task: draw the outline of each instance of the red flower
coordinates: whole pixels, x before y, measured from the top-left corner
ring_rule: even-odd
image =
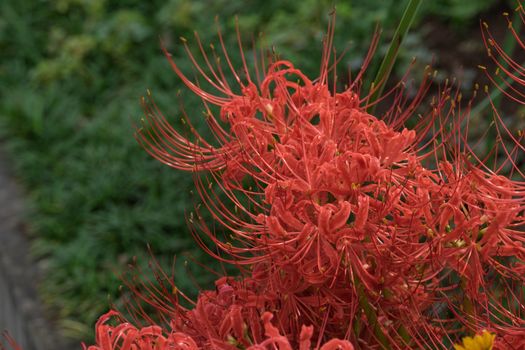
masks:
[[[164,336],[161,328],[157,326],[150,326],[139,329],[126,322],[119,323],[116,327],[106,324],[111,318],[120,315],[114,311],[110,311],[104,315],[97,321],[96,328],[96,345],[87,347],[83,344],[83,350],[163,350],[167,349],[180,350],[198,350],[197,345],[192,338],[180,332],[174,333]]]
[[[419,121],[410,129],[404,124],[415,112],[428,89],[429,82],[424,80],[418,93],[410,102],[403,94],[403,83],[389,93],[395,101],[380,119],[367,113],[368,96],[360,96],[360,78],[339,94],[328,82],[331,46],[329,37],[325,46],[320,77],[312,81],[287,61],[270,62],[265,75],[253,80],[245,63],[241,75],[234,70],[223,45],[225,59],[239,85],[237,93],[229,85],[220,66],[213,66],[202,49],[206,69],[199,65],[188,49],[191,60],[215,93],[208,92],[186,78],[168,54],[173,69],[186,85],[204,101],[209,125],[217,140],[208,142],[187,122],[194,137],[191,141],[169,125],[151,99],[145,104],[146,126],[137,133],[138,139],[154,157],[177,169],[210,172],[208,181],[196,176],[197,189],[206,207],[231,234],[231,240],[221,240],[198,215],[189,218],[198,241],[208,253],[220,260],[244,266],[250,273],[234,290],[235,302],[218,304],[223,292],[204,292],[195,309],[187,314],[192,328],[189,332],[194,339],[214,339],[222,345],[230,332],[243,347],[250,343],[243,332],[245,326],[260,338],[255,324],[241,325],[239,320],[254,320],[262,310],[270,310],[281,330],[293,344],[301,344],[301,325],[312,323],[319,339],[342,338],[365,343],[371,349],[389,343],[402,348],[439,347],[445,337],[460,337],[456,330],[488,328],[500,334],[524,324],[522,286],[525,282],[524,183],[500,175],[508,168],[522,174],[513,160],[517,151],[524,149],[519,139],[511,137],[512,149],[502,140],[500,146],[507,157],[490,169],[487,160],[476,155],[462,126],[468,121],[470,106],[462,107],[460,94],[449,85],[444,85],[426,113],[418,114]],[[199,231],[209,236],[221,253],[209,248],[199,239]],[[221,112],[215,118],[208,104],[219,106]],[[499,118],[494,125],[504,128]]]
[[[245,344],[233,335],[229,335],[220,341],[215,340],[198,346],[196,341],[188,335],[180,332],[170,333],[165,336],[163,330],[157,326],[151,326],[138,329],[125,321],[114,326],[105,324],[113,317],[119,317],[118,312],[110,311],[99,319],[96,326],[96,345],[87,347],[83,344],[83,350],[192,350],[205,349],[232,350],[243,348],[250,350],[293,350],[292,346],[287,337],[280,334],[278,329],[271,324],[272,314],[266,311],[261,318],[263,323],[265,339],[257,343]],[[321,346],[318,350],[355,350],[350,342],[337,339],[332,339]],[[302,326],[299,343],[299,350],[310,350],[313,327]]]

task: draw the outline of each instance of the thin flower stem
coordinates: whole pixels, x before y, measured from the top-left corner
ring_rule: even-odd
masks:
[[[411,341],[411,337],[408,331],[404,325],[400,324],[397,330],[398,333],[402,340],[404,341],[405,345],[409,345]],[[386,290],[383,290],[383,293],[386,298],[391,298],[393,295],[392,291],[388,289],[384,289]]]
[[[402,325],[400,325],[398,329],[398,333],[403,341],[404,341],[406,346],[408,346],[410,343],[411,337],[406,328]]]
[[[393,37],[388,50],[382,62],[375,79],[372,84],[370,91],[370,97],[368,102],[372,105],[368,108],[368,113],[373,114],[376,106],[374,103],[381,95],[393,67],[401,45],[416,15],[422,0],[409,0],[408,4]]]
[[[466,295],[467,284],[467,280],[464,278],[462,278],[461,283],[461,287],[463,291],[464,294],[462,307],[468,322],[469,324],[472,321],[474,312],[474,306],[472,302]]]
[[[354,282],[357,290],[359,303],[367,318],[367,320],[371,328],[372,328],[377,339],[384,349],[390,350],[391,347],[386,336],[383,332],[378,322],[378,318],[373,308],[372,308],[364,290],[363,286],[361,282],[357,276],[354,277]]]
[[[361,332],[361,324],[358,318],[357,317],[354,321],[353,325],[353,329],[357,339],[358,339]]]

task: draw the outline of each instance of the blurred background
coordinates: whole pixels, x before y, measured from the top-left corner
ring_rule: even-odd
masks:
[[[190,174],[173,170],[150,158],[134,139],[134,125],[139,124],[142,112],[139,99],[149,88],[163,113],[176,126],[180,124],[180,99],[198,129],[203,126],[203,109],[199,100],[187,92],[172,71],[160,48],[161,39],[183,71],[194,74],[178,37],[186,37],[192,47],[197,47],[192,32],[197,31],[203,43],[217,43],[217,27],[223,32],[232,60],[239,63],[239,51],[236,44],[235,15],[249,57],[252,37],[275,50],[283,58],[290,60],[313,79],[318,74],[322,40],[334,2],[322,0],[209,1],[203,0],[1,0],[0,5],[0,144],[8,160],[0,165],[9,169],[24,193],[25,213],[18,231],[29,238],[29,251],[40,276],[30,281],[37,287],[46,315],[58,333],[73,342],[92,341],[95,320],[113,304],[121,305],[126,293],[119,290],[121,275],[135,261],[148,275],[149,247],[160,264],[170,270],[174,254],[179,257],[173,267],[178,288],[194,298],[200,288],[210,288],[215,277],[200,267],[194,259],[221,272],[221,268],[199,250],[186,225],[185,214],[191,212],[196,199],[192,196],[193,181]],[[458,75],[467,94],[475,83],[483,80],[476,65],[487,61],[480,31],[480,18],[492,23],[495,35],[503,40],[508,36],[502,13],[516,6],[516,1],[492,0],[437,0],[423,2],[415,22],[404,42],[394,72],[399,78],[415,56],[415,78],[431,61],[438,70],[437,81]],[[348,51],[338,68],[345,70],[359,69],[377,24],[382,28],[382,37],[370,71],[377,69],[407,2],[396,0],[350,0],[337,2],[335,48]],[[8,235],[0,235],[0,255],[6,254]],[[1,197],[3,209],[12,205],[12,199]],[[0,324],[0,328],[13,328],[11,324]],[[478,127],[485,125],[481,117]]]

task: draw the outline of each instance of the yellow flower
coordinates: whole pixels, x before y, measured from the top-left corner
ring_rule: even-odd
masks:
[[[478,334],[473,337],[464,337],[462,340],[462,345],[457,344],[453,346],[455,350],[492,350],[495,338],[495,334],[488,332],[487,330],[483,330],[482,334]]]

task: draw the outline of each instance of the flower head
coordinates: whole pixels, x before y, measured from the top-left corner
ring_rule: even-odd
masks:
[[[229,350],[241,349],[252,350],[290,350],[294,349],[286,336],[280,334],[279,330],[271,323],[273,315],[266,311],[259,320],[259,327],[264,330],[260,341],[253,340],[246,344],[231,334],[227,334],[221,339],[213,339],[209,334],[197,336],[193,336],[180,332],[169,332],[157,326],[138,328],[122,320],[114,326],[106,324],[112,319],[117,319],[121,315],[115,311],[111,311],[100,317],[96,325],[96,344],[87,347],[83,344],[83,350],[193,350],[206,349]],[[348,341],[337,339],[331,339],[321,346],[315,348],[321,350],[354,350],[353,345]],[[311,350],[313,327],[303,326],[301,330],[298,350]],[[204,336],[206,341],[198,340]]]
[[[198,212],[189,218],[198,241],[207,252],[219,260],[241,266],[244,275],[239,281],[224,286],[236,302],[215,304],[225,295],[211,291],[202,293],[195,309],[185,314],[191,336],[199,342],[202,334],[222,342],[228,333],[244,346],[250,344],[243,327],[260,336],[255,316],[270,310],[281,332],[294,344],[300,344],[303,324],[312,324],[317,331],[318,343],[333,338],[347,339],[377,348],[389,343],[406,349],[440,344],[444,337],[457,337],[456,332],[487,327],[502,335],[525,325],[522,286],[525,282],[525,236],[524,232],[525,182],[504,176],[505,171],[523,175],[513,158],[522,149],[521,138],[498,142],[500,157],[490,161],[478,155],[468,137],[468,119],[472,100],[465,105],[458,90],[446,82],[425,110],[421,105],[430,84],[427,71],[416,96],[410,99],[403,94],[405,81],[388,93],[391,104],[381,116],[367,113],[372,100],[360,90],[362,73],[341,92],[328,79],[332,68],[330,36],[325,42],[320,77],[311,80],[289,61],[275,59],[256,69],[256,78],[252,78],[244,56],[241,72],[235,71],[219,34],[223,55],[238,87],[232,88],[218,59],[214,67],[199,41],[204,64],[200,66],[188,48],[190,58],[213,92],[208,91],[186,77],[169,55],[173,69],[190,90],[202,98],[214,141],[208,141],[188,122],[191,139],[171,126],[149,96],[145,104],[145,125],[136,136],[151,155],[174,168],[208,174],[196,176],[197,189],[206,207],[230,234],[225,240],[208,227]],[[496,130],[507,130],[499,117],[495,117]],[[207,235],[217,247],[206,245],[199,234]]]
[[[494,342],[496,335],[484,329],[481,334],[477,334],[473,337],[468,336],[463,338],[461,345],[454,345],[454,350],[492,350],[493,348]]]

